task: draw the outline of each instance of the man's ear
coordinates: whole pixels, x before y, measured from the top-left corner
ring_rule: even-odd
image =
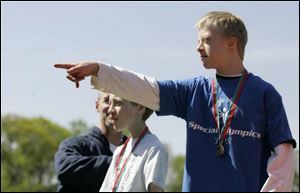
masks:
[[[99,108],[98,110],[99,106],[99,102],[97,101],[95,101],[95,107],[97,112],[99,112]]]

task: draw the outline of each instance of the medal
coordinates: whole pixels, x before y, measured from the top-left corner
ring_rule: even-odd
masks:
[[[217,145],[216,154],[219,158],[220,157],[224,156],[224,145],[223,147],[222,143],[220,143]]]
[[[225,117],[224,125],[221,126],[219,122],[219,112],[217,108],[218,108],[218,83],[216,77],[212,82],[212,95],[213,109],[213,113],[216,125],[216,127],[218,130],[218,135],[216,151],[216,156],[220,157],[224,156],[225,152],[225,151],[223,143],[227,135],[229,130],[230,124],[234,116],[234,113],[237,107],[237,103],[242,91],[245,82],[247,78],[248,73],[246,69],[244,69],[242,76],[239,81],[234,94],[231,105],[230,105],[229,109],[223,108],[222,111],[225,112],[228,110],[228,114],[226,118]]]

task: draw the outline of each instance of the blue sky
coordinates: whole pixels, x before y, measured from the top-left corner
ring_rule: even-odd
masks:
[[[76,89],[74,85],[66,79],[64,71],[53,68],[53,63],[64,62],[76,62],[86,60],[99,60],[120,66],[155,77],[159,80],[170,79],[183,79],[201,75],[206,76],[214,76],[214,70],[207,70],[203,68],[196,50],[197,32],[194,25],[200,17],[210,10],[229,11],[241,17],[245,23],[248,30],[248,42],[246,49],[244,64],[249,71],[260,76],[274,85],[277,90],[281,93],[292,132],[295,139],[299,142],[299,2],[5,2],[1,1],[1,114],[14,113],[30,117],[43,116],[63,126],[68,127],[70,122],[79,118],[84,120],[90,125],[98,125],[98,116],[95,110],[94,103],[97,95],[96,91],[91,89],[88,78],[82,83],[80,89]],[[159,117],[152,115],[148,122],[150,128],[163,142],[168,144],[174,154],[185,154],[185,122],[175,117]]]

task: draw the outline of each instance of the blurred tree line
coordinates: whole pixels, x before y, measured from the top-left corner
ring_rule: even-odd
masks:
[[[14,192],[18,191],[25,192],[52,192],[56,191],[56,177],[54,167],[54,155],[60,142],[64,139],[73,135],[77,135],[89,132],[89,126],[82,120],[73,121],[70,125],[70,129],[65,128],[44,118],[30,118],[14,115],[1,116],[1,192]],[[184,155],[174,156],[170,155],[169,163],[169,169],[167,177],[166,191],[175,192],[180,192],[182,187],[182,183],[184,164]],[[293,191],[299,192],[299,151],[297,150],[296,156],[297,162]]]
[[[1,116],[1,192],[4,191],[55,191],[55,184],[53,183],[55,176],[53,158],[55,150],[56,151],[61,140],[71,135],[70,132],[64,128],[44,118],[34,118],[30,119],[13,115],[7,115],[5,116]]]

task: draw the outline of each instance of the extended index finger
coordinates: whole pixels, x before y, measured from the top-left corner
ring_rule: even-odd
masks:
[[[54,64],[54,67],[59,68],[65,69],[69,69],[75,66],[75,64]]]

